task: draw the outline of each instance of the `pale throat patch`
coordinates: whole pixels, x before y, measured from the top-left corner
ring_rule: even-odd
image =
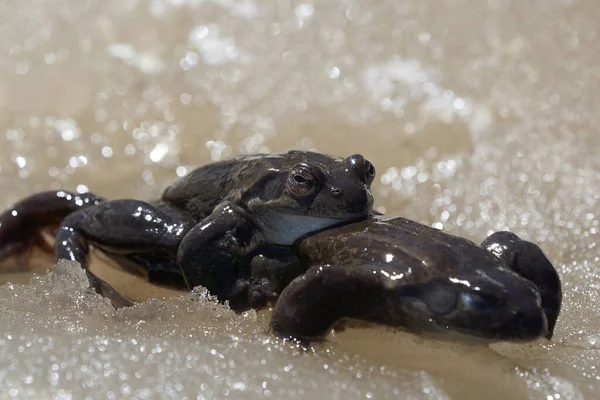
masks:
[[[332,218],[318,217],[279,213],[269,213],[260,217],[258,222],[260,225],[268,243],[279,245],[290,245],[300,237],[310,232],[317,231],[345,221],[344,220]]]

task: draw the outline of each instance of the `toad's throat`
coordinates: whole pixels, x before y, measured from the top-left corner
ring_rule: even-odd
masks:
[[[291,245],[299,238],[307,234],[349,221],[348,219],[321,217],[282,213],[268,213],[259,217],[257,222],[261,228],[267,242],[276,245]],[[363,215],[357,215],[356,219],[360,218]]]

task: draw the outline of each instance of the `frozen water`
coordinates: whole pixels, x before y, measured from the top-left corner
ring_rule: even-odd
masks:
[[[462,343],[439,342],[385,329],[360,326],[337,332],[307,352],[268,334],[268,312],[237,315],[207,297],[162,291],[129,279],[124,273],[98,263],[93,267],[120,290],[141,300],[165,293],[176,297],[145,301],[128,310],[115,311],[109,303],[89,291],[77,265],[61,264],[47,275],[48,258],[34,258],[39,274],[26,284],[32,274],[15,261],[2,266],[0,298],[0,398],[288,398],[518,398],[573,399],[593,397],[600,388],[599,233],[600,162],[598,156],[600,54],[597,50],[599,13],[593,2],[575,1],[347,0],[336,2],[173,0],[56,0],[0,2],[0,203],[3,207],[37,190],[65,188],[112,197],[156,198],[163,187],[194,166],[240,153],[303,148],[344,155],[360,152],[372,160],[378,169],[377,208],[390,214],[400,214],[479,241],[494,230],[509,229],[542,245],[563,278],[564,306],[553,341],[521,345],[503,343],[485,347]]]
[[[377,397],[392,398],[402,393],[421,398],[434,398],[440,390],[425,372],[398,371],[381,366],[375,369],[357,355],[335,354],[335,350],[309,351],[274,339],[268,335],[264,318],[253,311],[238,315],[199,292],[166,301],[152,300],[129,309],[114,310],[108,301],[88,288],[86,276],[78,264],[73,262],[60,262],[49,275],[35,278],[28,286],[8,284],[0,289],[3,329],[0,339],[0,393],[19,398],[86,398],[213,398],[244,398],[255,397],[298,398],[318,397],[325,393],[332,398],[345,398],[349,396],[372,397],[374,392],[383,391]]]

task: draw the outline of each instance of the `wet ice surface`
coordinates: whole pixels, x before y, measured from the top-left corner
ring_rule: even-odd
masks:
[[[400,214],[479,241],[494,230],[509,229],[542,245],[563,278],[564,304],[553,342],[485,347],[434,341],[383,329],[355,328],[340,332],[307,354],[267,335],[268,314],[237,315],[207,300],[184,297],[143,303],[116,313],[105,301],[86,291],[76,269],[67,267],[24,286],[13,284],[0,287],[0,397],[118,398],[127,397],[255,397],[344,398],[433,397],[480,398],[494,388],[499,398],[582,398],[600,390],[600,345],[598,211],[600,162],[595,153],[600,144],[597,83],[600,77],[596,7],[583,1],[526,2],[432,1],[345,1],[327,5],[296,2],[212,1],[23,1],[0,4],[0,129],[0,203],[4,206],[35,191],[53,188],[95,192],[107,197],[156,198],[164,186],[196,165],[244,152],[308,148],[343,155],[361,152],[375,163],[380,178],[376,185],[377,205],[388,214]]]
[[[0,341],[0,358],[3,364],[0,373],[0,391],[13,397],[71,396],[75,398],[124,398],[224,398],[272,397],[277,398],[317,398],[326,392],[332,399],[353,396],[370,398],[379,390],[384,398],[392,398],[402,393],[424,398],[435,398],[438,390],[426,373],[397,371],[382,366],[374,369],[359,356],[346,353],[338,354],[335,349],[312,351],[274,339],[267,334],[265,320],[252,311],[239,315],[213,301],[200,292],[166,301],[152,300],[132,308],[115,311],[107,300],[89,290],[85,275],[77,263],[62,262],[48,275],[36,279],[26,287],[8,284],[0,289],[4,328]]]

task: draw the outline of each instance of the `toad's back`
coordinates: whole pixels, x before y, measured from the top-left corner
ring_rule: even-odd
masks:
[[[300,162],[309,161],[321,165],[326,171],[332,163],[341,162],[342,159],[318,153],[299,151],[291,151],[284,153],[243,155],[232,159],[213,163],[197,168],[167,188],[162,195],[162,200],[171,205],[191,212],[196,219],[202,219],[211,213],[214,208],[226,197],[236,192],[250,195],[252,190],[262,190],[260,184],[263,178],[270,174],[281,172]],[[271,180],[270,185],[277,181]]]
[[[376,216],[363,221],[327,230],[311,236],[302,241],[300,252],[305,262],[312,265],[321,264],[354,265],[376,263],[393,266],[395,271],[404,273],[405,278],[411,276],[419,280],[428,280],[434,278],[445,278],[460,275],[461,270],[469,270],[505,266],[504,262],[485,249],[466,239],[450,235],[439,230],[401,217]]]
[[[218,204],[236,188],[243,190],[255,180],[260,170],[268,170],[282,163],[277,156],[260,155],[252,157],[244,156],[199,167],[165,189],[162,196],[162,200],[169,204],[192,212],[196,218],[202,219],[211,213],[214,208]]]

